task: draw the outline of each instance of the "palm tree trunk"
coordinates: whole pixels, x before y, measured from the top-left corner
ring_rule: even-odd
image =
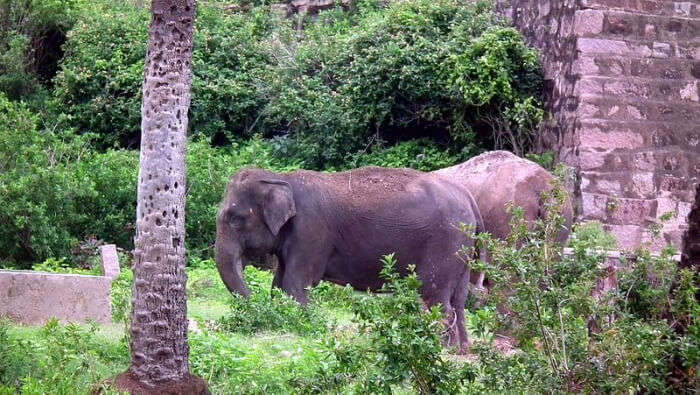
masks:
[[[190,98],[191,63],[196,0],[153,0],[151,5],[152,17],[150,26],[143,89],[140,162],[138,182],[137,216],[134,258],[134,278],[131,321],[131,365],[128,372],[116,379],[117,386],[135,392],[161,393],[166,389],[185,393],[200,392],[187,385],[194,380],[189,374],[186,303],[185,243],[186,136]]]

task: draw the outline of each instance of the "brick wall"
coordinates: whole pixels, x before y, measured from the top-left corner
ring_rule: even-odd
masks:
[[[541,49],[547,85],[545,94],[553,119],[548,128],[547,139],[549,146],[558,151],[561,159],[575,168],[578,176],[575,189],[577,215],[580,220],[600,220],[618,239],[623,248],[630,248],[650,240],[645,228],[658,223],[664,213],[674,211],[678,215],[663,225],[663,238],[655,247],[669,241],[679,247],[700,176],[700,1],[630,0],[503,0],[500,5],[505,13],[533,44]]]

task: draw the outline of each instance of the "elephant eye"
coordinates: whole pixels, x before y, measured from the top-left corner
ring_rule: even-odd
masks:
[[[245,220],[245,216],[238,214],[239,213],[230,212],[228,218],[229,216],[229,221],[234,224],[239,224],[244,222]]]

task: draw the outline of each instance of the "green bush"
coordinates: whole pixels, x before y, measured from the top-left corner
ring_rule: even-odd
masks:
[[[68,114],[68,125],[82,132],[92,132],[98,135],[97,143],[101,147],[138,147],[140,128],[141,93],[149,16],[148,10],[125,4],[116,5],[99,3],[70,31],[65,47],[66,54],[61,64],[61,70],[57,76],[54,103],[55,111]],[[253,13],[241,15],[227,13],[218,7],[204,3],[198,7],[192,63],[193,72],[189,128],[194,134],[201,134],[220,143],[242,135],[250,136],[256,129],[259,112],[264,103],[259,87],[263,74],[268,73],[266,56],[261,38],[270,28],[273,20],[264,8],[256,8]]]
[[[13,261],[21,267],[51,258],[70,258],[65,264],[76,266],[70,253],[79,243],[88,239],[103,240],[130,251],[135,228],[136,191],[138,168],[138,152],[123,150],[108,150],[100,154],[89,148],[89,135],[78,137],[70,131],[64,132],[39,129],[39,118],[24,105],[11,102],[0,95],[0,196],[5,203],[0,208],[0,223],[5,224],[0,230],[0,261]],[[274,158],[272,145],[258,137],[223,148],[211,148],[206,141],[192,141],[188,148],[188,181],[186,226],[189,255],[211,257],[216,227],[216,213],[229,177],[237,170],[245,166],[258,166],[282,171],[295,169],[299,165]]]
[[[233,14],[203,3],[199,5],[194,40],[192,94],[190,113],[190,129],[193,133],[202,134],[217,143],[225,142],[229,143],[240,137],[250,137],[254,133],[262,131],[260,121],[267,98],[264,88],[267,75],[277,72],[271,68],[266,39],[275,28],[278,20],[270,11],[268,7],[255,7],[249,13]]]
[[[487,142],[492,133],[488,125],[495,120],[504,120],[519,134],[539,122],[537,110],[541,106],[537,101],[541,80],[535,52],[525,46],[515,30],[503,26],[487,2],[474,2],[414,0],[388,3],[385,8],[371,2],[359,3],[356,14],[348,15],[334,11],[320,14],[316,21],[307,23],[304,40],[298,42],[296,33],[282,29],[273,49],[279,72],[272,75],[270,102],[266,108],[266,129],[284,132],[279,142],[283,152],[303,159],[306,167],[340,166],[348,160],[348,155],[360,151],[374,141],[386,140],[391,143],[417,137],[427,137],[446,144],[465,157],[475,154],[476,135],[486,134]],[[480,62],[493,68],[473,70]],[[509,122],[511,117],[521,119],[520,123]]]
[[[442,315],[438,305],[426,312],[419,292],[421,282],[413,271],[403,278],[395,272],[396,262],[392,254],[383,258],[382,278],[386,281],[380,291],[392,294],[387,296],[368,295],[355,301],[351,306],[358,327],[357,332],[366,336],[364,340],[349,343],[341,342],[332,337],[327,344],[330,362],[322,367],[315,378],[301,382],[305,391],[326,393],[335,392],[346,387],[354,382],[356,393],[392,393],[392,388],[408,383],[417,394],[453,394],[458,392],[465,380],[473,378],[470,367],[460,367],[442,357]]]
[[[15,32],[6,32],[9,36],[5,45],[6,47],[4,51],[0,52],[0,90],[11,99],[19,99],[29,96],[39,89],[39,84],[35,77],[27,72],[26,57],[26,53],[28,52],[30,39],[26,36]]]
[[[698,289],[691,285],[693,277],[684,272],[679,273],[677,263],[672,260],[673,249],[665,249],[657,256],[642,248],[635,252],[635,259],[626,261],[617,274],[620,284],[604,293],[593,293],[596,288],[609,274],[605,249],[615,246],[614,238],[603,232],[600,224],[579,225],[568,242],[574,254],[563,257],[555,240],[564,219],[559,214],[563,200],[562,187],[559,181],[550,194],[543,196],[546,207],[545,216],[530,228],[522,218],[522,209],[513,208],[512,232],[507,240],[495,240],[485,235],[476,235],[489,249],[492,259],[488,274],[496,284],[489,303],[501,312],[495,331],[513,334],[519,342],[519,346],[544,386],[534,391],[620,392],[692,392],[697,380],[693,366],[698,362],[697,322],[693,316],[700,308],[696,300],[687,296]],[[507,365],[508,360],[493,363]]]
[[[315,302],[312,294],[311,302],[307,307],[303,307],[278,288],[271,288],[271,277],[269,272],[260,271],[248,265],[245,270],[246,283],[250,291],[250,297],[246,299],[240,296],[234,295],[231,302],[231,313],[216,322],[226,331],[248,334],[260,331],[289,332],[305,335],[324,333],[329,330],[330,321],[320,310]]]
[[[486,1],[465,4],[455,0],[414,0],[383,5],[362,1],[352,13],[332,10],[304,22],[304,35],[301,40],[292,20],[281,19],[266,5],[251,7],[248,12],[232,13],[222,10],[218,2],[199,5],[193,57],[192,100],[190,114],[189,133],[202,135],[219,146],[258,133],[272,139],[277,157],[296,157],[306,168],[342,167],[374,144],[394,143],[415,138],[429,138],[454,151],[450,155],[462,159],[477,153],[480,146],[489,146],[495,141],[505,146],[514,145],[493,134],[489,125],[499,121],[516,135],[528,137],[514,148],[525,150],[542,115],[538,98],[541,80],[534,50],[527,48],[515,30],[504,26]],[[66,53],[57,76],[52,110],[65,113],[65,125],[96,134],[99,147],[136,147],[139,137],[141,90],[148,12],[126,4],[110,5],[100,2],[84,10],[84,15],[67,36]]]
[[[67,256],[71,246],[76,240],[70,231],[72,226],[85,219],[88,213],[84,213],[79,205],[91,192],[83,189],[79,179],[73,176],[71,163],[87,153],[86,139],[76,138],[69,132],[58,132],[40,131],[37,126],[38,120],[23,104],[13,104],[0,95],[0,191],[0,196],[3,203],[0,207],[0,249],[0,260],[42,260],[46,258]]]
[[[65,39],[65,35],[78,17],[85,1],[81,0],[0,0],[0,92],[13,100],[36,100],[40,102],[44,95],[44,86],[49,86],[56,71],[58,62],[62,54],[61,46]]]
[[[133,230],[136,176],[138,165],[138,153],[123,151],[98,154],[89,149],[89,136],[78,137],[70,131],[41,130],[38,125],[38,117],[21,104],[14,104],[0,96],[0,166],[0,195],[4,203],[0,209],[0,222],[4,224],[0,232],[0,259],[21,262],[43,260],[53,257],[68,257],[78,242],[91,237],[114,242],[123,247],[130,247]]]
[[[61,325],[54,319],[48,322],[39,330],[33,330],[28,337],[12,333],[10,326],[0,321],[0,357],[3,362],[0,366],[0,393],[13,393],[34,394],[51,393],[64,394],[75,393],[77,388],[88,389],[103,379],[118,366],[125,366],[128,362],[128,345],[122,342],[114,343],[106,340],[98,331],[99,327],[95,324],[84,327],[75,324]]]
[[[343,167],[349,169],[365,166],[398,167],[407,167],[424,171],[431,171],[454,165],[459,161],[458,156],[443,147],[428,139],[418,139],[401,142],[393,146],[387,147],[375,147],[371,153],[359,153],[353,156]]]
[[[82,133],[91,132],[97,135],[97,143],[103,148],[119,146],[136,148],[140,132],[141,106],[141,88],[146,51],[149,10],[121,3],[107,6],[104,2],[98,2],[91,8],[86,9],[83,16],[68,33],[64,56],[60,64],[60,70],[56,77],[53,104],[54,112],[67,114],[65,122]]]

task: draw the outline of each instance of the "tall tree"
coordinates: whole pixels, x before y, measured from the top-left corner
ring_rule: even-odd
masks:
[[[189,374],[186,304],[185,237],[186,134],[190,101],[191,63],[196,0],[153,0],[151,6],[152,17],[150,25],[143,86],[140,163],[138,182],[137,224],[134,257],[134,278],[131,321],[131,365],[129,370],[116,378],[115,383],[117,387],[136,393],[206,393],[205,383]]]

